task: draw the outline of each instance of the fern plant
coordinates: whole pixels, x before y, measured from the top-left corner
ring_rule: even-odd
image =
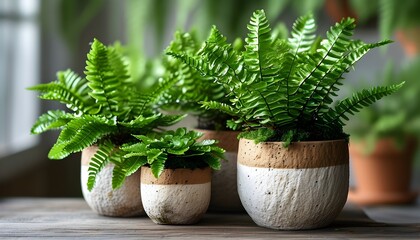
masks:
[[[92,145],[98,145],[99,149],[90,161],[89,167],[88,190],[92,189],[95,183],[96,176],[108,162],[116,165],[113,174],[113,188],[119,187],[122,183],[121,178],[122,174],[120,165],[125,165],[119,148],[122,144],[136,140],[132,135],[146,134],[162,126],[169,126],[181,120],[185,116],[181,115],[166,116],[160,113],[155,109],[154,105],[164,91],[171,86],[173,79],[165,80],[149,94],[145,94],[137,90],[136,86],[131,80],[127,69],[127,65],[116,47],[106,46],[95,38],[87,56],[85,77],[80,77],[71,70],[61,71],[57,74],[58,79],[52,82],[34,86],[28,89],[40,92],[41,99],[58,101],[65,104],[69,111],[59,110],[51,110],[40,116],[31,129],[31,133],[39,134],[49,130],[57,129],[61,130],[56,142],[49,152],[48,157],[52,159],[62,159],[73,153],[78,152]]]
[[[191,169],[207,167],[208,166],[215,170],[219,170],[221,165],[220,161],[223,157],[224,150],[216,145],[218,141],[210,140],[197,141],[203,134],[195,131],[189,131],[185,128],[179,128],[174,131],[156,132],[152,132],[146,135],[134,135],[139,141],[135,143],[124,144],[121,149],[123,150],[126,161],[134,163],[132,165],[128,164],[129,167],[123,170],[129,172],[134,172],[143,165],[149,166],[153,174],[157,179],[165,169],[187,168]]]
[[[165,55],[162,60],[162,64],[164,69],[164,77],[174,77],[176,81],[173,87],[168,89],[161,99],[159,104],[161,108],[171,110],[179,110],[197,116],[198,120],[198,128],[214,130],[226,130],[226,123],[230,116],[215,109],[204,109],[199,102],[204,101],[217,101],[228,104],[229,100],[225,97],[227,94],[226,89],[214,82],[209,77],[200,75],[199,73],[183,62],[169,55]],[[167,48],[166,51],[171,52],[184,52],[190,54],[196,54],[200,49],[201,45],[193,32],[189,33],[182,33],[178,31],[174,34],[174,39]],[[240,41],[236,44],[236,48],[243,47]]]
[[[368,44],[361,41],[350,39],[356,26],[353,19],[347,18],[331,27],[322,41],[316,37],[316,24],[312,15],[308,15],[298,18],[294,24],[289,39],[280,39],[273,36],[267,19],[263,10],[256,10],[248,25],[249,32],[244,51],[239,52],[234,50],[232,46],[214,26],[210,36],[199,53],[193,55],[183,52],[170,52],[169,54],[183,61],[206,77],[210,77],[229,92],[230,104],[216,101],[206,101],[202,103],[205,108],[218,109],[231,115],[233,119],[228,122],[229,127],[233,129],[244,128],[240,137],[262,141],[284,141],[286,146],[293,141],[347,139],[348,135],[343,130],[344,121],[348,120],[348,116],[379,99],[394,92],[401,87],[403,83],[384,87],[376,87],[358,92],[334,105],[333,100],[342,84],[343,76],[353,65],[371,49],[391,42],[385,41]]]

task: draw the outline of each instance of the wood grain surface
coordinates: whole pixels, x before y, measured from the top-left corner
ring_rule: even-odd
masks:
[[[329,227],[322,229],[306,231],[279,231],[267,229],[256,226],[247,214],[229,214],[207,213],[199,224],[186,226],[156,225],[146,217],[138,218],[112,218],[97,215],[87,206],[83,199],[20,198],[0,199],[0,238],[18,238],[43,239],[47,238],[90,239],[125,239],[129,238],[140,239],[155,239],[159,238],[178,239],[273,239],[281,238],[286,239],[312,239],[339,238],[352,239],[369,238],[384,239],[388,238],[401,239],[420,239],[420,224],[395,224],[377,223],[367,217],[360,208],[351,205],[347,205],[337,220]]]

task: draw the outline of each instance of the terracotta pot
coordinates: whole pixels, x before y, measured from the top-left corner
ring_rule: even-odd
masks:
[[[356,188],[349,191],[349,201],[363,205],[388,204],[397,204],[413,202],[416,198],[416,193],[410,192],[410,188],[412,165],[417,142],[413,139],[408,140],[402,149],[397,147],[394,140],[390,139],[383,139],[378,141],[373,151],[367,155],[366,150],[366,146],[361,142],[356,142],[352,141],[350,145],[350,152],[352,165],[356,182]]]
[[[109,164],[103,168],[101,172],[97,176],[94,188],[90,192],[87,188],[87,182],[89,175],[88,171],[90,159],[92,158],[98,149],[97,145],[87,148],[82,151],[81,178],[81,185],[84,198],[91,209],[101,215],[116,217],[128,217],[145,215],[141,201],[140,188],[140,171],[137,172],[126,178],[125,182],[119,189],[113,190],[112,187],[112,174],[114,166],[113,164]]]
[[[283,142],[266,142],[255,144],[253,140],[241,139],[239,144],[238,163],[238,187],[240,199],[247,212],[256,224],[260,226],[275,229],[287,230],[310,229],[319,228],[329,225],[338,215],[346,202],[349,183],[348,144],[345,140],[310,142],[301,142],[293,143],[287,148],[283,147]]]
[[[403,48],[406,55],[410,57],[414,57],[417,56],[420,49],[420,28],[411,28],[407,29],[400,29],[395,32],[395,36],[397,40],[401,43],[401,45]]]
[[[209,139],[219,140],[218,146],[226,150],[225,155],[226,161],[222,161],[222,165],[221,169],[213,172],[211,194],[211,199],[209,209],[210,211],[229,212],[244,212],[244,209],[239,198],[237,187],[237,157],[239,141],[237,138],[239,131],[218,131],[195,129],[205,134],[200,140]]]
[[[209,167],[202,169],[166,169],[157,180],[153,175],[149,167],[141,167],[141,191],[143,195],[142,200],[144,208],[146,213],[152,221],[158,224],[193,224],[198,222],[206,212],[209,206],[211,190],[211,170]]]
[[[357,15],[353,9],[352,9],[349,1],[347,0],[326,0],[325,5],[325,9],[328,14],[331,18],[333,20],[336,22],[340,22],[343,18],[350,17],[351,17],[357,20],[358,19]]]

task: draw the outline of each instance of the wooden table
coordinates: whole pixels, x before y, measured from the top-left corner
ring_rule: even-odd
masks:
[[[27,237],[33,239],[39,238],[44,239],[48,237],[56,238],[87,239],[102,238],[123,239],[129,238],[142,239],[169,238],[174,239],[270,239],[280,238],[289,239],[344,238],[348,239],[355,238],[372,238],[383,239],[387,238],[402,239],[420,239],[420,223],[408,224],[399,224],[379,223],[369,219],[360,208],[348,204],[336,221],[330,226],[324,229],[301,231],[277,231],[256,226],[247,214],[219,214],[211,213],[206,215],[199,224],[187,226],[156,225],[146,217],[136,218],[112,218],[97,215],[87,206],[83,199],[20,198],[0,199],[0,238],[21,238]]]

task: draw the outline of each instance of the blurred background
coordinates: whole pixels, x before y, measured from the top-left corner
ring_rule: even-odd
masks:
[[[203,41],[214,23],[231,42],[237,37],[246,37],[246,25],[253,11],[257,9],[264,9],[272,26],[282,22],[289,31],[296,17],[311,11],[316,15],[319,34],[324,34],[332,24],[347,16],[356,18],[358,24],[355,37],[366,42],[373,42],[388,38],[395,42],[382,49],[376,49],[369,53],[346,76],[346,83],[342,90],[342,95],[348,95],[362,88],[396,82],[406,81],[408,86],[395,97],[379,103],[363,112],[356,118],[351,119],[347,130],[356,139],[366,143],[366,149],[373,149],[378,139],[395,137],[397,145],[404,146],[406,137],[417,139],[420,134],[420,119],[416,119],[420,101],[420,84],[416,82],[420,74],[420,63],[417,59],[420,41],[420,15],[416,14],[420,7],[420,1],[410,0],[369,0],[263,0],[258,1],[244,0],[0,0],[0,196],[80,197],[80,154],[75,154],[67,159],[59,161],[47,160],[47,153],[56,139],[58,133],[51,133],[35,136],[29,134],[31,126],[43,111],[62,107],[53,103],[37,99],[36,94],[27,90],[29,86],[55,80],[57,71],[70,68],[82,75],[84,70],[86,55],[94,37],[108,45],[118,41],[127,48],[127,56],[132,64],[130,71],[134,77],[145,79],[144,88],[150,87],[162,52],[170,42],[176,30],[194,30]],[[419,186],[420,162],[416,154],[410,169],[413,174],[411,188],[418,192]],[[352,185],[356,182],[352,175]]]

